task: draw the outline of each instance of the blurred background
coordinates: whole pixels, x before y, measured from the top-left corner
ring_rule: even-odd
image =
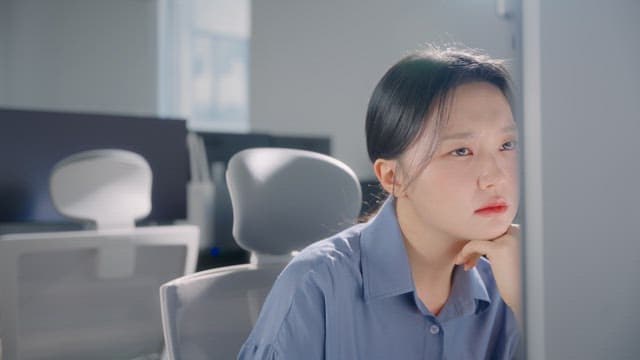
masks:
[[[406,53],[427,44],[468,46],[508,61],[517,93],[514,110],[523,135],[522,204],[517,220],[524,224],[524,262],[527,354],[529,359],[640,359],[640,347],[635,330],[640,326],[640,312],[636,309],[640,296],[640,237],[637,227],[640,217],[640,152],[638,148],[640,129],[640,2],[633,0],[596,1],[592,0],[396,0],[259,1],[239,0],[0,0],[0,235],[36,230],[81,229],[88,225],[69,222],[57,213],[48,197],[48,175],[54,162],[73,152],[98,147],[118,147],[144,154],[154,172],[153,210],[138,226],[191,222],[203,229],[198,260],[198,270],[248,262],[248,254],[236,245],[231,235],[231,209],[224,177],[227,160],[238,150],[260,146],[301,148],[330,154],[353,168],[363,188],[363,213],[375,202],[375,181],[365,148],[364,120],[369,94],[386,69]],[[209,202],[194,204],[203,194],[188,194],[186,184],[198,181],[215,185]],[[193,157],[205,157],[207,178],[194,178]],[[204,150],[186,143],[187,132],[203,140]],[[215,208],[210,218],[201,216],[207,206]]]

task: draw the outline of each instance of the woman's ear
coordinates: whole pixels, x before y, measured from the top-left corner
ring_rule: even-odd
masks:
[[[386,192],[397,197],[404,193],[401,180],[400,167],[398,160],[378,159],[373,163],[374,172],[379,182]]]

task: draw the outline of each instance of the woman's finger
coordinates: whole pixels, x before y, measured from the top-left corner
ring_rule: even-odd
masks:
[[[466,262],[472,258],[470,257],[477,255],[479,256],[490,253],[495,245],[492,241],[488,240],[472,240],[465,245],[461,250],[456,259],[456,264],[461,264]]]
[[[465,262],[464,265],[464,270],[466,271],[476,266],[477,263],[482,256],[482,254],[473,254],[470,258],[470,259]]]

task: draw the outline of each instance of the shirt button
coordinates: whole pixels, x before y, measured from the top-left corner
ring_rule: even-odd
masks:
[[[430,333],[436,335],[434,334],[438,334],[440,330],[439,326],[435,325],[432,325],[430,328]]]

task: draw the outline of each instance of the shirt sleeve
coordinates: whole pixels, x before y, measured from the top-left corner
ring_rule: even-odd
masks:
[[[274,285],[264,304],[257,322],[247,340],[241,349],[238,356],[238,360],[273,360],[316,359],[320,360],[325,358],[325,322],[324,295],[316,279],[317,274],[312,270],[292,266],[285,269]]]

